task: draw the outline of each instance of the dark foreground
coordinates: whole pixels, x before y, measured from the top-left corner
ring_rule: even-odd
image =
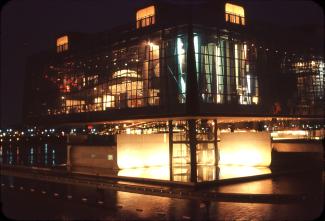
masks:
[[[159,196],[146,193],[138,193],[89,185],[67,184],[23,178],[7,175],[1,175],[1,211],[7,217],[13,219],[44,220],[54,219],[65,220],[81,219],[86,220],[133,220],[137,219],[146,220],[314,220],[322,214],[324,199],[324,173],[320,171],[310,171],[308,172],[300,173],[238,184],[231,184],[198,190],[191,190],[205,193],[216,194],[216,198],[212,200],[205,197],[194,198],[177,196]],[[252,196],[247,198],[247,194]],[[257,202],[256,197],[260,198]]]

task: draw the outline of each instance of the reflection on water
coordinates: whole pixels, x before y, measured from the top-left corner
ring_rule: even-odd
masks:
[[[207,181],[211,181],[219,179],[225,179],[241,177],[251,176],[271,173],[270,169],[266,167],[260,167],[238,166],[228,166],[224,165],[216,166],[207,166],[199,165],[197,168],[198,182]],[[141,178],[145,178],[165,180],[170,180],[169,167],[165,166],[166,167],[151,167],[141,168],[123,169],[118,172],[118,176],[137,177]],[[185,166],[174,167],[172,171],[172,180],[175,181],[188,182],[190,179],[190,165],[183,165]]]
[[[222,179],[226,179],[240,177],[252,176],[256,175],[267,174],[271,173],[271,170],[267,167],[261,167],[241,166],[235,166],[231,165],[231,166],[226,165],[222,165],[218,167],[220,167],[219,178]]]
[[[119,170],[118,175],[119,176],[134,177],[145,178],[156,179],[165,180],[169,180],[170,178],[170,174],[168,165],[163,167],[155,167],[137,168],[125,169]]]
[[[28,142],[18,145],[14,145],[8,144],[6,145],[0,144],[0,163],[4,164],[13,165],[35,166],[38,167],[52,167],[66,162],[66,147],[62,145],[58,144],[40,143],[26,143]]]

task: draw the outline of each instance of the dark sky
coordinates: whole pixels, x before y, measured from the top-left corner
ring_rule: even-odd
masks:
[[[1,110],[0,114],[1,118],[1,122],[0,127],[5,127],[19,125],[22,119],[22,102],[25,72],[26,60],[27,56],[53,46],[57,36],[63,33],[72,31],[81,32],[97,32],[107,30],[115,26],[133,22],[137,8],[144,6],[150,2],[150,0],[12,0],[1,7]],[[276,25],[288,26],[311,25],[324,26],[323,22],[324,18],[322,9],[319,5],[312,1],[285,1],[281,0],[267,1],[258,0],[254,1],[241,1],[250,17],[256,19],[256,21],[265,22]],[[169,0],[169,2],[186,2],[186,0],[178,1]],[[192,1],[193,2],[203,2],[201,1]]]

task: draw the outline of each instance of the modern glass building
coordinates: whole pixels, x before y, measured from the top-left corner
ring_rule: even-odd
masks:
[[[273,118],[301,118],[308,117],[321,118],[324,104],[324,62],[322,57],[303,57],[302,60],[281,55],[276,58],[276,67],[272,66],[266,51],[258,46],[255,38],[249,34],[249,24],[244,7],[230,2],[215,1],[198,6],[177,4],[154,4],[138,10],[135,14],[133,23],[107,32],[92,34],[66,33],[58,37],[55,46],[47,51],[31,57],[27,69],[27,75],[25,104],[26,122],[30,124],[51,125],[78,125],[85,128],[89,125],[103,125],[103,135],[115,136],[115,142],[106,145],[113,147],[102,152],[105,159],[114,163],[98,163],[98,167],[127,169],[137,167],[169,165],[169,170],[165,171],[169,180],[194,182],[217,179],[216,165],[220,162],[241,162],[240,158],[245,157],[242,164],[266,166],[270,165],[270,134],[266,132],[254,133],[247,131],[246,138],[251,136],[251,140],[263,140],[260,150],[248,145],[240,157],[237,150],[220,149],[224,142],[234,139],[221,134],[222,130],[227,130],[229,122],[255,121],[254,125],[249,129],[262,130],[259,121],[269,121]],[[282,97],[277,95],[277,84],[270,86],[270,82],[274,82],[290,79],[289,87]],[[208,173],[204,172],[200,165],[211,166]],[[77,162],[86,162],[74,157],[79,155],[71,151],[72,157]],[[182,17],[178,16],[180,11],[186,12]],[[72,148],[78,149],[76,145],[71,145]],[[258,155],[254,159],[252,152]]]

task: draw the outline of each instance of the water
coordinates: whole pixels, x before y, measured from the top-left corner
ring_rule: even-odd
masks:
[[[31,142],[30,142],[21,142],[23,143],[18,143],[0,144],[0,160],[1,164],[14,165],[18,165],[38,167],[47,167],[45,168],[60,166],[58,165],[65,164],[66,160],[66,148],[64,144],[56,143]]]

